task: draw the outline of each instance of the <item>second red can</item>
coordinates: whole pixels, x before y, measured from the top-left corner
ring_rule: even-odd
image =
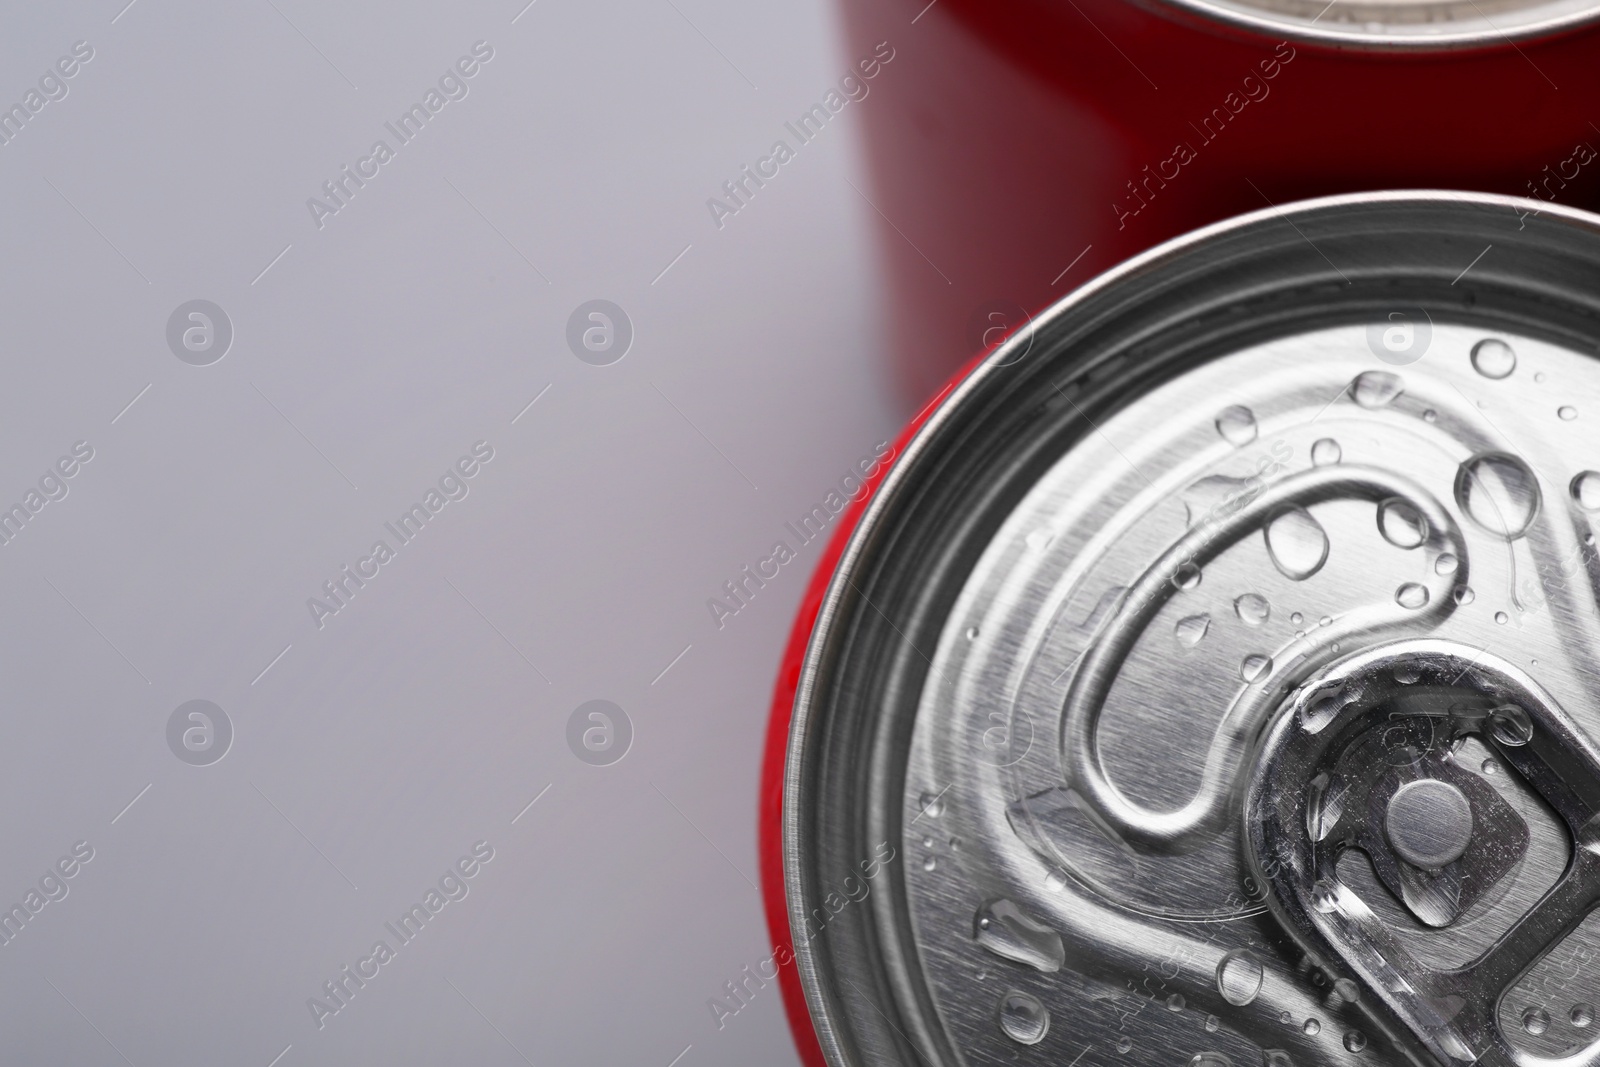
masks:
[[[1580,207],[1597,203],[1600,102],[1600,5],[1477,0],[1145,0],[846,0],[845,19],[850,55],[887,41],[896,53],[865,107],[874,202],[893,287],[897,375],[919,403],[970,355],[995,347],[1033,313],[1105,268],[1177,234],[1235,214],[1302,198],[1383,188],[1444,187],[1504,193]]]

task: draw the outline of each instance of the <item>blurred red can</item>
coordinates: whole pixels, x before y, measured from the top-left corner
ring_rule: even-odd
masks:
[[[880,220],[892,291],[896,373],[912,399],[921,402],[966,358],[997,345],[1028,316],[1107,267],[1168,238],[1232,215],[1302,198],[1385,188],[1453,188],[1519,195],[1581,207],[1597,201],[1600,104],[1600,5],[1583,0],[951,0],[845,0],[845,28],[851,55],[888,41],[897,54],[864,107],[872,182],[866,191]]]

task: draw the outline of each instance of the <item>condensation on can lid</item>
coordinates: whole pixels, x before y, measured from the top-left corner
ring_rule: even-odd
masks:
[[[821,1042],[835,1063],[1343,1064],[1351,1060],[1510,1063],[1587,1049],[1583,1063],[1600,1062],[1593,1005],[1600,1002],[1600,854],[1591,845],[1600,817],[1599,584],[1600,438],[1582,427],[1600,411],[1600,218],[1565,210],[1526,220],[1521,201],[1463,194],[1376,194],[1295,205],[1213,227],[1141,257],[1039,316],[1023,358],[1001,349],[945,402],[891,473],[847,550],[814,633],[795,711],[784,813],[790,920]],[[848,906],[851,871],[892,845],[869,906]],[[1489,244],[1498,258],[1462,272]]]

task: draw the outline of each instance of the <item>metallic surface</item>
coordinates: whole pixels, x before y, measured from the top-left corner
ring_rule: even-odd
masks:
[[[1337,15],[1326,0],[1168,0],[1175,7],[1262,34],[1322,40],[1355,47],[1391,49],[1501,43],[1513,37],[1538,36],[1595,19],[1596,4],[1571,0],[1513,0],[1496,3],[1455,0],[1339,0]]]
[[[1430,638],[1380,646],[1351,656],[1308,680],[1276,722],[1263,747],[1245,808],[1252,868],[1271,889],[1272,910],[1288,928],[1301,934],[1316,953],[1359,976],[1362,989],[1381,1001],[1440,1062],[1494,1065],[1527,1062],[1495,1017],[1503,998],[1522,975],[1576,927],[1600,901],[1600,857],[1593,824],[1600,811],[1600,755],[1586,730],[1519,666],[1477,647]],[[1320,777],[1339,749],[1358,749],[1369,737],[1383,753],[1401,758],[1358,761],[1399,775],[1428,774],[1425,753],[1398,738],[1412,722],[1427,729],[1430,750],[1448,760],[1458,741],[1475,735],[1488,741],[1497,757],[1558,814],[1575,846],[1570,864],[1535,906],[1521,912],[1487,950],[1465,966],[1436,970],[1416,960],[1338,873],[1344,848],[1360,847],[1376,862],[1387,858],[1369,842],[1355,845],[1368,813],[1340,798],[1327,818],[1320,813],[1338,778],[1325,791],[1303,785]],[[1488,852],[1519,849],[1520,840],[1489,832],[1481,834],[1475,848]],[[1600,1063],[1600,1047],[1590,1046],[1573,1064]],[[1571,696],[1593,698],[1580,676]],[[1587,605],[1565,615],[1576,622],[1585,618]]]
[[[1529,1063],[1590,1045],[1600,929],[1584,921],[1591,891],[1582,801],[1600,782],[1577,740],[1597,730],[1595,499],[1584,473],[1600,465],[1600,443],[1584,423],[1600,416],[1600,220],[1489,197],[1398,194],[1317,202],[1244,218],[1154,251],[1065,300],[964,380],[911,443],[852,537],[817,618],[795,707],[784,805],[789,922],[819,1038],[832,1063],[1239,1063],[1449,1062],[1449,1025],[1487,1062]],[[851,868],[882,841],[899,853],[868,899],[836,908]],[[1309,715],[1320,724],[1373,715],[1382,727],[1359,746],[1338,726],[1309,746],[1273,748]],[[1359,701],[1323,707],[1321,677],[1388,671]],[[1404,306],[1426,341],[1399,356],[1373,341]],[[1371,945],[1404,964],[1402,979],[1432,995],[1402,998],[1370,963]],[[1317,925],[1333,884],[1362,936]],[[1462,811],[1467,806],[1473,839],[1457,854]],[[1496,255],[1462,272],[1487,243]],[[1456,660],[1481,666],[1439,677]]]
[[[1460,859],[1472,842],[1475,826],[1472,806],[1462,788],[1440,779],[1429,778],[1410,781],[1399,787],[1386,804],[1384,827],[1390,846],[1405,862],[1424,870],[1438,870]]]

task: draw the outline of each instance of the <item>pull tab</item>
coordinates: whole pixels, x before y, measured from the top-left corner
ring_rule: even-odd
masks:
[[[1443,1064],[1527,1065],[1540,1060],[1515,1050],[1497,1024],[1497,1005],[1510,987],[1600,904],[1600,753],[1547,693],[1522,671],[1497,657],[1449,642],[1422,638],[1378,646],[1336,662],[1315,675],[1287,701],[1264,740],[1245,801],[1247,851],[1274,914],[1308,951],[1334,970],[1348,970],[1365,987],[1366,1001],[1387,1007],[1396,1040],[1409,1037]],[[1379,881],[1434,937],[1452,937],[1451,925],[1511,874],[1528,849],[1529,826],[1496,789],[1454,758],[1463,741],[1476,736],[1550,806],[1571,835],[1571,861],[1552,887],[1474,960],[1448,971],[1423,964],[1338,874],[1339,859],[1350,848],[1366,854]],[[1566,1067],[1600,1065],[1600,1045],[1560,1061]]]

